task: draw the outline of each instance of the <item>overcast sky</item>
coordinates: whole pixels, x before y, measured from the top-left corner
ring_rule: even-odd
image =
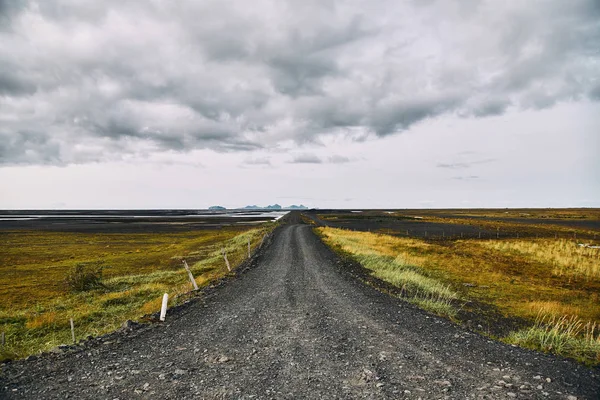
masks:
[[[216,204],[229,207],[272,203],[344,208],[600,206],[600,2],[596,0],[376,0],[270,0],[238,1],[106,0],[102,1],[56,0],[32,1],[0,0],[0,208],[204,208]]]

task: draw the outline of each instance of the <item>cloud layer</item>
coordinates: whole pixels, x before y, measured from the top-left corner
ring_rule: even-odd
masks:
[[[594,0],[505,2],[472,0],[384,1],[375,3],[364,0],[326,1],[214,1],[82,2],[74,0],[49,0],[17,3],[0,1],[0,164],[65,164],[113,160],[165,151],[186,151],[205,148],[223,152],[271,149],[285,143],[312,143],[327,135],[342,135],[353,141],[398,133],[425,119],[450,113],[474,118],[501,114],[510,108],[543,109],[562,101],[600,100],[600,81],[598,77],[600,29],[600,3]],[[299,158],[295,162],[322,162],[318,159]],[[340,156],[329,161],[335,163],[348,162]]]

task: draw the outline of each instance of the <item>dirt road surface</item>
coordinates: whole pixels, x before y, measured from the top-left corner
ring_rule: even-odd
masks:
[[[598,372],[565,360],[494,342],[377,291],[346,273],[342,262],[320,242],[308,226],[292,222],[277,230],[272,240],[259,254],[247,272],[184,309],[169,315],[166,323],[148,326],[130,333],[110,336],[78,351],[4,364],[0,378],[0,398],[57,399],[297,399],[301,398],[438,399],[600,399],[600,378]]]

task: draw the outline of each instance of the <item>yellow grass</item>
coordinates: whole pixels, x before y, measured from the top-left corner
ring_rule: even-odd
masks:
[[[319,228],[318,231],[323,239],[331,246],[336,247],[343,252],[352,256],[366,268],[372,271],[373,275],[402,289],[402,294],[410,301],[438,314],[454,317],[457,311],[453,304],[460,297],[449,286],[432,277],[419,266],[419,259],[406,251],[399,254],[393,250],[398,239],[390,236],[348,231],[330,228]],[[426,249],[429,244],[405,238],[406,245],[412,249]]]
[[[479,308],[471,308],[473,303],[488,304],[505,316],[526,319],[533,324],[540,313],[548,317],[538,323],[538,327],[549,322],[551,318],[573,318],[581,322],[582,328],[576,335],[585,335],[583,327],[600,324],[600,276],[598,272],[598,250],[578,248],[576,241],[562,240],[519,240],[497,241],[463,240],[444,242],[429,242],[418,239],[399,237],[367,232],[359,232],[330,228],[316,228],[324,241],[333,248],[355,258],[378,277],[400,287],[410,282],[421,287],[444,288],[463,299],[473,301],[463,308],[468,312],[479,312]],[[565,350],[562,354],[590,363],[598,363],[594,344],[582,352]],[[378,263],[369,262],[369,258],[376,259]],[[564,348],[582,348],[570,345]],[[541,345],[536,348],[544,349]]]
[[[264,234],[273,229],[274,223],[254,228],[228,228],[210,231],[151,234],[94,234],[46,232],[0,232],[3,245],[0,251],[0,332],[5,332],[7,344],[0,352],[0,359],[20,357],[40,351],[48,350],[62,343],[71,343],[69,319],[74,318],[77,340],[109,332],[117,328],[127,319],[137,319],[145,314],[156,312],[160,309],[162,293],[170,293],[169,305],[180,303],[192,288],[181,260],[186,258],[199,287],[228,274],[221,252],[223,248],[227,251],[229,261],[234,268],[247,258],[247,240],[251,240],[252,248],[257,248]],[[83,292],[72,292],[63,283],[65,276],[78,263],[106,266],[103,287]]]
[[[487,241],[481,242],[481,245],[503,252],[514,252],[534,260],[552,266],[551,273],[557,276],[578,277],[583,277],[587,279],[595,279],[600,278],[600,249],[587,248],[579,246],[577,242],[570,240],[561,239],[559,240],[517,240]]]

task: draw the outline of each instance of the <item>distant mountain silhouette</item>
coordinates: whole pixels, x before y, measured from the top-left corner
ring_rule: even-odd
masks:
[[[211,206],[207,209],[212,210],[226,210],[226,208],[222,206]]]
[[[302,205],[290,205],[290,206],[286,208],[288,209],[307,209],[309,208],[305,206],[301,204]]]
[[[293,205],[286,207],[282,207],[282,206],[278,204],[275,204],[266,206],[249,205],[245,206],[244,209],[248,209],[263,210],[267,209],[270,210],[281,210],[283,209],[288,210],[307,209],[309,208],[305,206],[301,204],[302,205]]]

